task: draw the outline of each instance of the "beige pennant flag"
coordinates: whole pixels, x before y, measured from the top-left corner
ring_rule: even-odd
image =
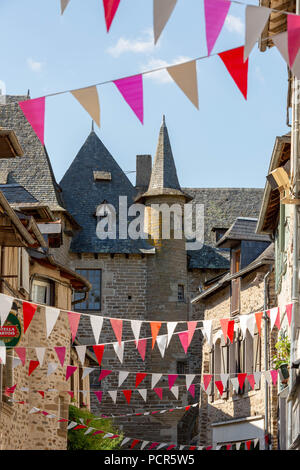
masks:
[[[61,15],[63,14],[66,8],[67,7],[70,0],[61,0]]]
[[[154,29],[154,39],[155,45],[158,40],[177,3],[177,0],[153,0],[153,7]]]
[[[172,78],[185,94],[191,101],[197,109],[199,109],[198,98],[197,70],[196,65],[196,60],[173,66],[167,67],[168,72]]]
[[[76,98],[83,107],[90,115],[95,122],[100,128],[100,108],[98,92],[96,86],[92,86],[90,87],[84,88],[73,91],[71,91],[72,95]]]

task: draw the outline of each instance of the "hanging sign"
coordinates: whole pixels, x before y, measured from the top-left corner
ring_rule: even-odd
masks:
[[[3,326],[0,326],[0,344],[2,341],[7,348],[11,348],[17,346],[21,338],[22,332],[21,324],[16,314],[11,311],[8,316]]]

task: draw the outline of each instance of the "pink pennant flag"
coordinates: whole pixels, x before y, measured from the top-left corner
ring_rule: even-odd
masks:
[[[206,31],[206,36],[207,44],[208,54],[209,56],[221,31],[225,21],[231,2],[224,0],[204,0],[205,15]]]
[[[287,17],[288,44],[289,64],[291,69],[295,61],[300,45],[300,16],[291,14],[290,13]]]
[[[143,339],[141,339],[137,342],[135,341],[136,346],[140,354],[143,361],[145,360],[146,349],[147,345],[147,339],[145,338]]]
[[[223,334],[224,339],[225,343],[227,341],[227,337],[228,329],[229,319],[220,319],[220,323]]]
[[[43,146],[44,144],[44,133],[45,111],[45,97],[24,101],[19,102],[19,105],[23,112],[26,118],[32,127]]]
[[[119,345],[121,345],[122,339],[122,334],[123,320],[119,319],[110,319],[110,322],[114,332]]]
[[[274,385],[275,386],[276,386],[278,377],[278,370],[270,370],[270,374],[272,379],[272,381]]]
[[[96,396],[99,402],[100,403],[101,403],[103,392],[101,391],[94,391],[94,393]]]
[[[14,348],[15,351],[19,357],[21,361],[23,366],[25,365],[26,357],[26,348],[22,347],[18,347]]]
[[[212,375],[210,374],[204,374],[203,377],[203,383],[205,390],[206,392],[207,390],[207,389],[211,381],[212,377]]]
[[[293,305],[292,303],[287,305],[286,306],[286,312],[289,326],[291,325],[292,313],[292,309]]]
[[[169,374],[168,377],[169,391],[172,388],[178,376],[178,374]]]
[[[63,367],[65,359],[66,349],[66,347],[57,347],[53,348],[55,349],[57,355],[62,367]]]
[[[81,315],[77,313],[72,312],[68,312],[68,318],[71,332],[72,336],[72,342],[74,342],[77,332]]]
[[[101,373],[100,373],[98,381],[101,381],[102,380],[112,373],[112,370],[103,370],[105,369],[101,370]]]
[[[182,346],[184,350],[185,354],[187,354],[187,351],[189,346],[188,341],[189,333],[188,331],[184,331],[178,334],[178,335]]]
[[[77,367],[75,366],[68,365],[66,371],[66,381],[74,374],[77,369]]]
[[[198,321],[189,321],[188,323],[187,321],[188,331],[188,346],[189,346],[193,338],[195,330],[197,326]]]
[[[188,390],[193,397],[195,397],[195,384],[192,384],[189,388]]]
[[[119,6],[120,0],[103,0],[103,4],[105,16],[105,20],[106,24],[107,32],[109,32],[111,25],[117,10]]]
[[[143,79],[142,74],[137,75],[116,80],[114,82],[120,92],[127,103],[131,108],[143,125]]]
[[[163,389],[161,388],[155,388],[153,389],[160,399],[164,398],[163,397]]]

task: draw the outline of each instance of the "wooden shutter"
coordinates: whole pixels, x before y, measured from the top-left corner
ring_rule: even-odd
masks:
[[[25,290],[29,295],[30,289],[30,284],[29,263],[29,256],[27,252],[24,248],[20,248],[19,251],[19,288]]]

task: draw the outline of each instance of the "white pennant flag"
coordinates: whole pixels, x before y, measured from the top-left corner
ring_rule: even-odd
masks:
[[[236,446],[236,450],[240,450],[241,443],[239,442],[235,444]]]
[[[91,315],[90,317],[90,321],[96,344],[100,343],[99,342],[100,335],[102,330],[103,322],[103,317],[100,317],[95,315]]]
[[[113,434],[111,433],[106,433],[103,437],[103,439],[108,438],[113,436]]]
[[[11,310],[13,302],[14,299],[4,294],[0,294],[0,324],[3,326]]]
[[[145,403],[147,399],[147,389],[137,389],[137,390],[140,394],[142,397],[144,401]]]
[[[150,441],[143,441],[143,442],[140,449],[142,449],[140,450],[144,449],[149,442]]]
[[[114,391],[108,391],[108,393],[111,397],[115,405],[117,398],[117,390],[112,390]]]
[[[0,346],[0,364],[1,364],[5,365],[6,363],[6,346]]]
[[[187,391],[190,387],[190,386],[192,383],[195,377],[195,374],[187,374],[186,377],[186,385]]]
[[[255,382],[255,385],[258,386],[260,385],[261,376],[261,372],[259,371],[260,372],[255,372],[253,373]]]
[[[243,338],[244,339],[246,335],[248,319],[248,315],[240,315],[240,326]]]
[[[162,376],[163,375],[158,373],[154,373],[152,374],[151,385],[151,389],[153,389],[158,382]]]
[[[22,363],[21,359],[17,358],[13,358],[13,366],[12,364],[13,369],[14,369],[21,364],[22,364]]]
[[[212,320],[204,320],[203,323],[203,330],[206,340],[211,347],[212,343]]]
[[[167,333],[168,331],[167,338],[167,346],[168,348],[171,339],[176,328],[178,322],[168,322],[167,325]]]
[[[122,341],[120,345],[118,342],[113,343],[113,345],[116,355],[117,355],[120,362],[123,363],[124,349],[124,342]]]
[[[48,338],[52,331],[55,325],[59,315],[60,311],[61,310],[51,307],[45,307],[45,312],[46,328],[46,332],[47,338]]]
[[[140,334],[141,326],[142,325],[142,321],[136,320],[131,320],[131,326],[135,339],[136,342],[138,342]]]
[[[58,365],[57,363],[48,363],[48,366],[47,377],[49,376],[57,369]]]
[[[73,421],[67,426],[67,430],[69,430],[75,427],[78,423]]]
[[[121,447],[126,444],[126,443],[130,441],[130,438],[124,438],[121,444]]]
[[[251,314],[246,316],[248,317],[247,321],[247,326],[248,330],[252,337],[254,337],[256,322],[255,314]]]
[[[37,413],[41,410],[38,408],[34,407],[28,412],[28,414],[32,414]]]
[[[82,376],[82,380],[83,379],[91,373],[94,369],[94,368],[85,367],[83,370]]]
[[[179,387],[177,386],[173,386],[170,390],[173,394],[175,396],[176,400],[178,400],[179,394]]]
[[[271,371],[264,371],[263,374],[265,378],[265,379],[270,386],[272,383],[272,378],[270,372]]]
[[[180,445],[179,450],[184,450],[182,449],[186,446],[184,445]]]
[[[96,428],[91,427],[90,426],[84,434],[85,435],[89,434],[91,431],[95,429]]]
[[[158,450],[167,445],[166,443],[162,443],[157,447],[157,451]]]
[[[159,349],[161,355],[163,359],[164,358],[165,350],[166,350],[167,340],[168,339],[167,335],[160,335],[162,336],[157,336],[156,341]]]
[[[278,307],[277,307],[270,309],[270,315],[271,325],[270,327],[271,331],[272,331],[276,321],[277,317],[277,316],[279,313]]]
[[[220,374],[220,376],[224,389],[226,389],[229,377],[229,374],[225,373],[221,373],[223,374]]]
[[[239,383],[238,378],[232,378],[231,381],[234,391],[237,393],[239,392]]]
[[[28,392],[29,391],[29,387],[22,387],[21,386],[20,391]]]
[[[128,377],[129,373],[130,372],[125,371],[121,371],[120,370],[119,375],[118,387],[120,387],[126,379]]]
[[[83,366],[84,366],[86,351],[86,346],[84,345],[80,345],[82,346],[75,346],[76,351],[79,359],[82,365]]]
[[[46,349],[45,347],[36,347],[35,349],[37,358],[41,367],[42,367],[44,360],[45,353]]]
[[[246,7],[246,17],[245,22],[246,26],[245,31],[246,31],[245,36],[244,59],[244,63],[246,61],[257,40],[259,39],[269,17],[271,12],[272,11],[268,8],[260,6],[259,7],[250,5]]]

